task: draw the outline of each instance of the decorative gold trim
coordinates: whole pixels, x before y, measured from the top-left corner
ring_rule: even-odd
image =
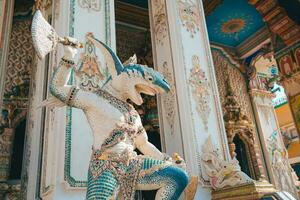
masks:
[[[264,196],[265,195],[269,195],[276,192],[276,191],[273,185],[269,183],[264,181],[260,182],[261,181],[254,181],[256,182],[235,187],[225,188],[227,189],[216,190],[212,192],[212,200],[242,200],[240,199],[247,200],[257,200]]]
[[[200,30],[200,16],[198,8],[196,4],[196,3],[191,0],[178,0],[179,16],[183,26],[185,27],[188,32],[190,32],[191,37],[194,37],[195,33]]]
[[[210,85],[207,78],[205,73],[200,67],[200,61],[198,56],[193,54],[192,59],[193,68],[190,71],[190,76],[188,81],[191,85],[193,89],[192,91],[194,99],[195,99],[197,107],[196,107],[199,114],[202,120],[205,129],[207,130],[208,128],[208,122],[211,110],[209,103],[211,98]]]

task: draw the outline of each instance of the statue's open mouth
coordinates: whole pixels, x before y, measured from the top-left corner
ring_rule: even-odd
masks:
[[[139,105],[141,105],[143,102],[143,100],[141,96],[141,93],[149,95],[154,96],[154,95],[160,93],[158,92],[160,91],[155,88],[151,87],[147,85],[142,84],[139,84],[135,85],[136,96],[135,101],[136,99],[135,103]]]
[[[159,91],[152,87],[142,84],[139,84],[135,86],[135,88],[137,92],[137,93],[141,94],[142,93],[153,96],[158,93],[159,93]]]

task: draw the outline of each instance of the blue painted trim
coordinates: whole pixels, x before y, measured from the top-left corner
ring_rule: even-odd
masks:
[[[73,177],[71,175],[71,156],[72,150],[71,146],[72,142],[72,109],[74,108],[68,107],[66,109],[66,118],[65,149],[65,154],[64,175],[64,180],[72,187],[86,187],[87,185],[87,181],[83,181],[77,180]],[[111,44],[111,37],[110,16],[110,0],[105,0],[105,36],[106,43],[109,47]],[[75,13],[75,0],[70,0],[70,12],[69,31],[69,35],[70,37],[74,37],[75,31],[74,27]],[[70,80],[69,84],[71,84],[74,80]],[[70,76],[73,77],[73,75]]]

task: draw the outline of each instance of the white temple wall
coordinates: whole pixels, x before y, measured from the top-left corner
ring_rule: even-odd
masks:
[[[165,75],[167,79],[171,84],[173,88],[169,94],[165,94],[159,97],[159,113],[166,152],[170,154],[177,152],[182,153],[187,163],[188,168],[191,174],[199,176],[199,186],[195,199],[210,199],[210,191],[208,188],[207,177],[201,166],[201,158],[202,146],[210,135],[212,139],[215,147],[224,159],[229,159],[229,153],[221,111],[213,65],[206,27],[202,1],[182,1],[184,0],[172,1],[156,0],[151,2],[150,9],[150,15],[154,60],[154,66]],[[187,12],[194,12],[191,15]]]

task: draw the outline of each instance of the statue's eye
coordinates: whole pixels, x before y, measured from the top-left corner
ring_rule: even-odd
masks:
[[[149,73],[145,73],[144,79],[151,82],[153,81],[153,76]]]

